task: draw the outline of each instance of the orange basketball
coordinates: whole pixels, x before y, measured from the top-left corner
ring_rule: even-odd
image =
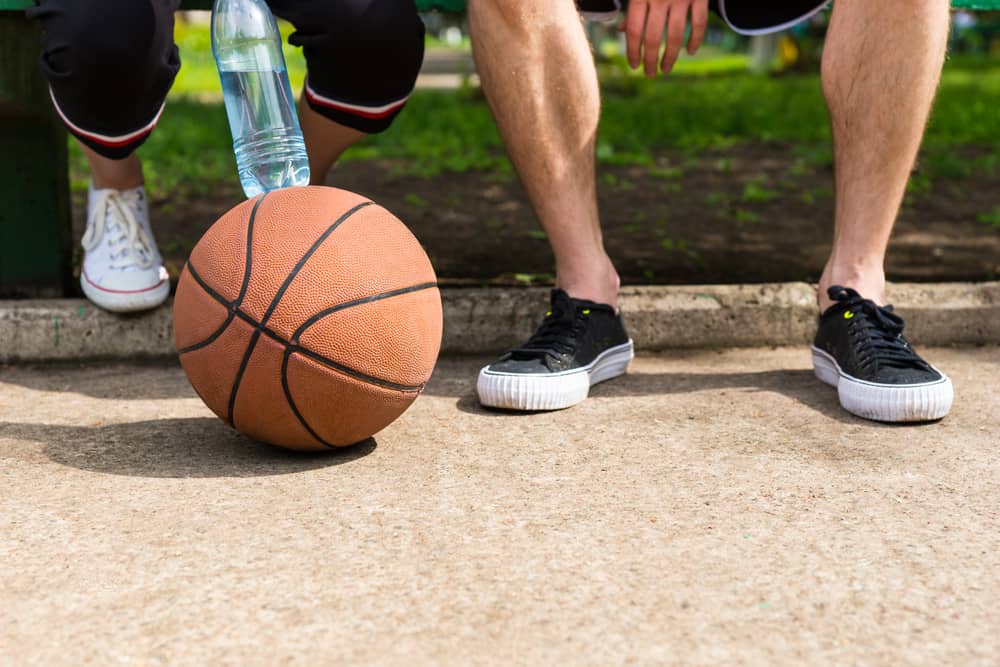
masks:
[[[174,339],[184,371],[197,393],[214,413],[253,439],[298,450],[319,450],[356,443],[383,429],[407,409],[431,376],[441,341],[442,309],[434,271],[419,243],[402,223],[388,211],[359,195],[325,186],[278,190],[242,203],[221,217],[199,241],[180,277],[174,305]]]

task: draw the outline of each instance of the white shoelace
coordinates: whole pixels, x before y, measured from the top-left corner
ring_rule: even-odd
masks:
[[[111,189],[104,189],[96,193],[86,231],[80,243],[89,252],[99,244],[106,232],[110,250],[110,268],[120,270],[132,268],[145,269],[152,267],[155,261],[152,240],[138,220],[132,208],[119,191]]]

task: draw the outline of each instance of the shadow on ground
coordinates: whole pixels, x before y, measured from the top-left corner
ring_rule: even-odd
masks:
[[[799,369],[729,373],[650,373],[632,372],[625,376],[592,387],[590,397],[598,400],[605,399],[720,391],[759,392],[770,392],[783,395],[828,418],[846,424],[861,424],[894,428],[901,425],[872,422],[855,417],[840,407],[836,391],[817,380],[812,371]],[[517,413],[511,411],[486,409],[479,404],[475,389],[475,378],[481,364],[479,360],[457,361],[458,368],[450,368],[446,377],[434,378],[424,393],[440,396],[452,396],[457,398],[456,407],[463,412],[486,416],[505,416]]]
[[[282,475],[349,463],[374,451],[378,443],[372,438],[347,448],[316,454],[299,453],[260,443],[239,434],[219,420],[212,418],[171,418],[90,427],[60,425],[0,422],[0,437],[44,443],[44,453],[55,462],[79,469],[117,475],[164,478],[248,477]]]

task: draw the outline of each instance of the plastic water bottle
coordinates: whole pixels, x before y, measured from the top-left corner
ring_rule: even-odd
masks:
[[[211,35],[213,51],[219,71],[241,184],[249,199],[261,193],[285,187],[307,185],[310,177],[307,154],[296,111],[281,47],[281,39],[275,19],[264,0],[214,0]]]

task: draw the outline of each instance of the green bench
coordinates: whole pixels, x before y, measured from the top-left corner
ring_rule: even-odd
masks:
[[[66,133],[55,115],[48,97],[47,87],[37,65],[41,28],[40,23],[26,20],[22,11],[33,4],[30,0],[0,0],[0,297],[21,296],[61,296],[76,292],[71,272],[72,249]],[[435,10],[458,13],[464,12],[466,0],[416,0],[421,11]],[[1000,0],[953,0],[954,7],[1000,10]],[[212,0],[184,0],[183,9],[210,9]]]

